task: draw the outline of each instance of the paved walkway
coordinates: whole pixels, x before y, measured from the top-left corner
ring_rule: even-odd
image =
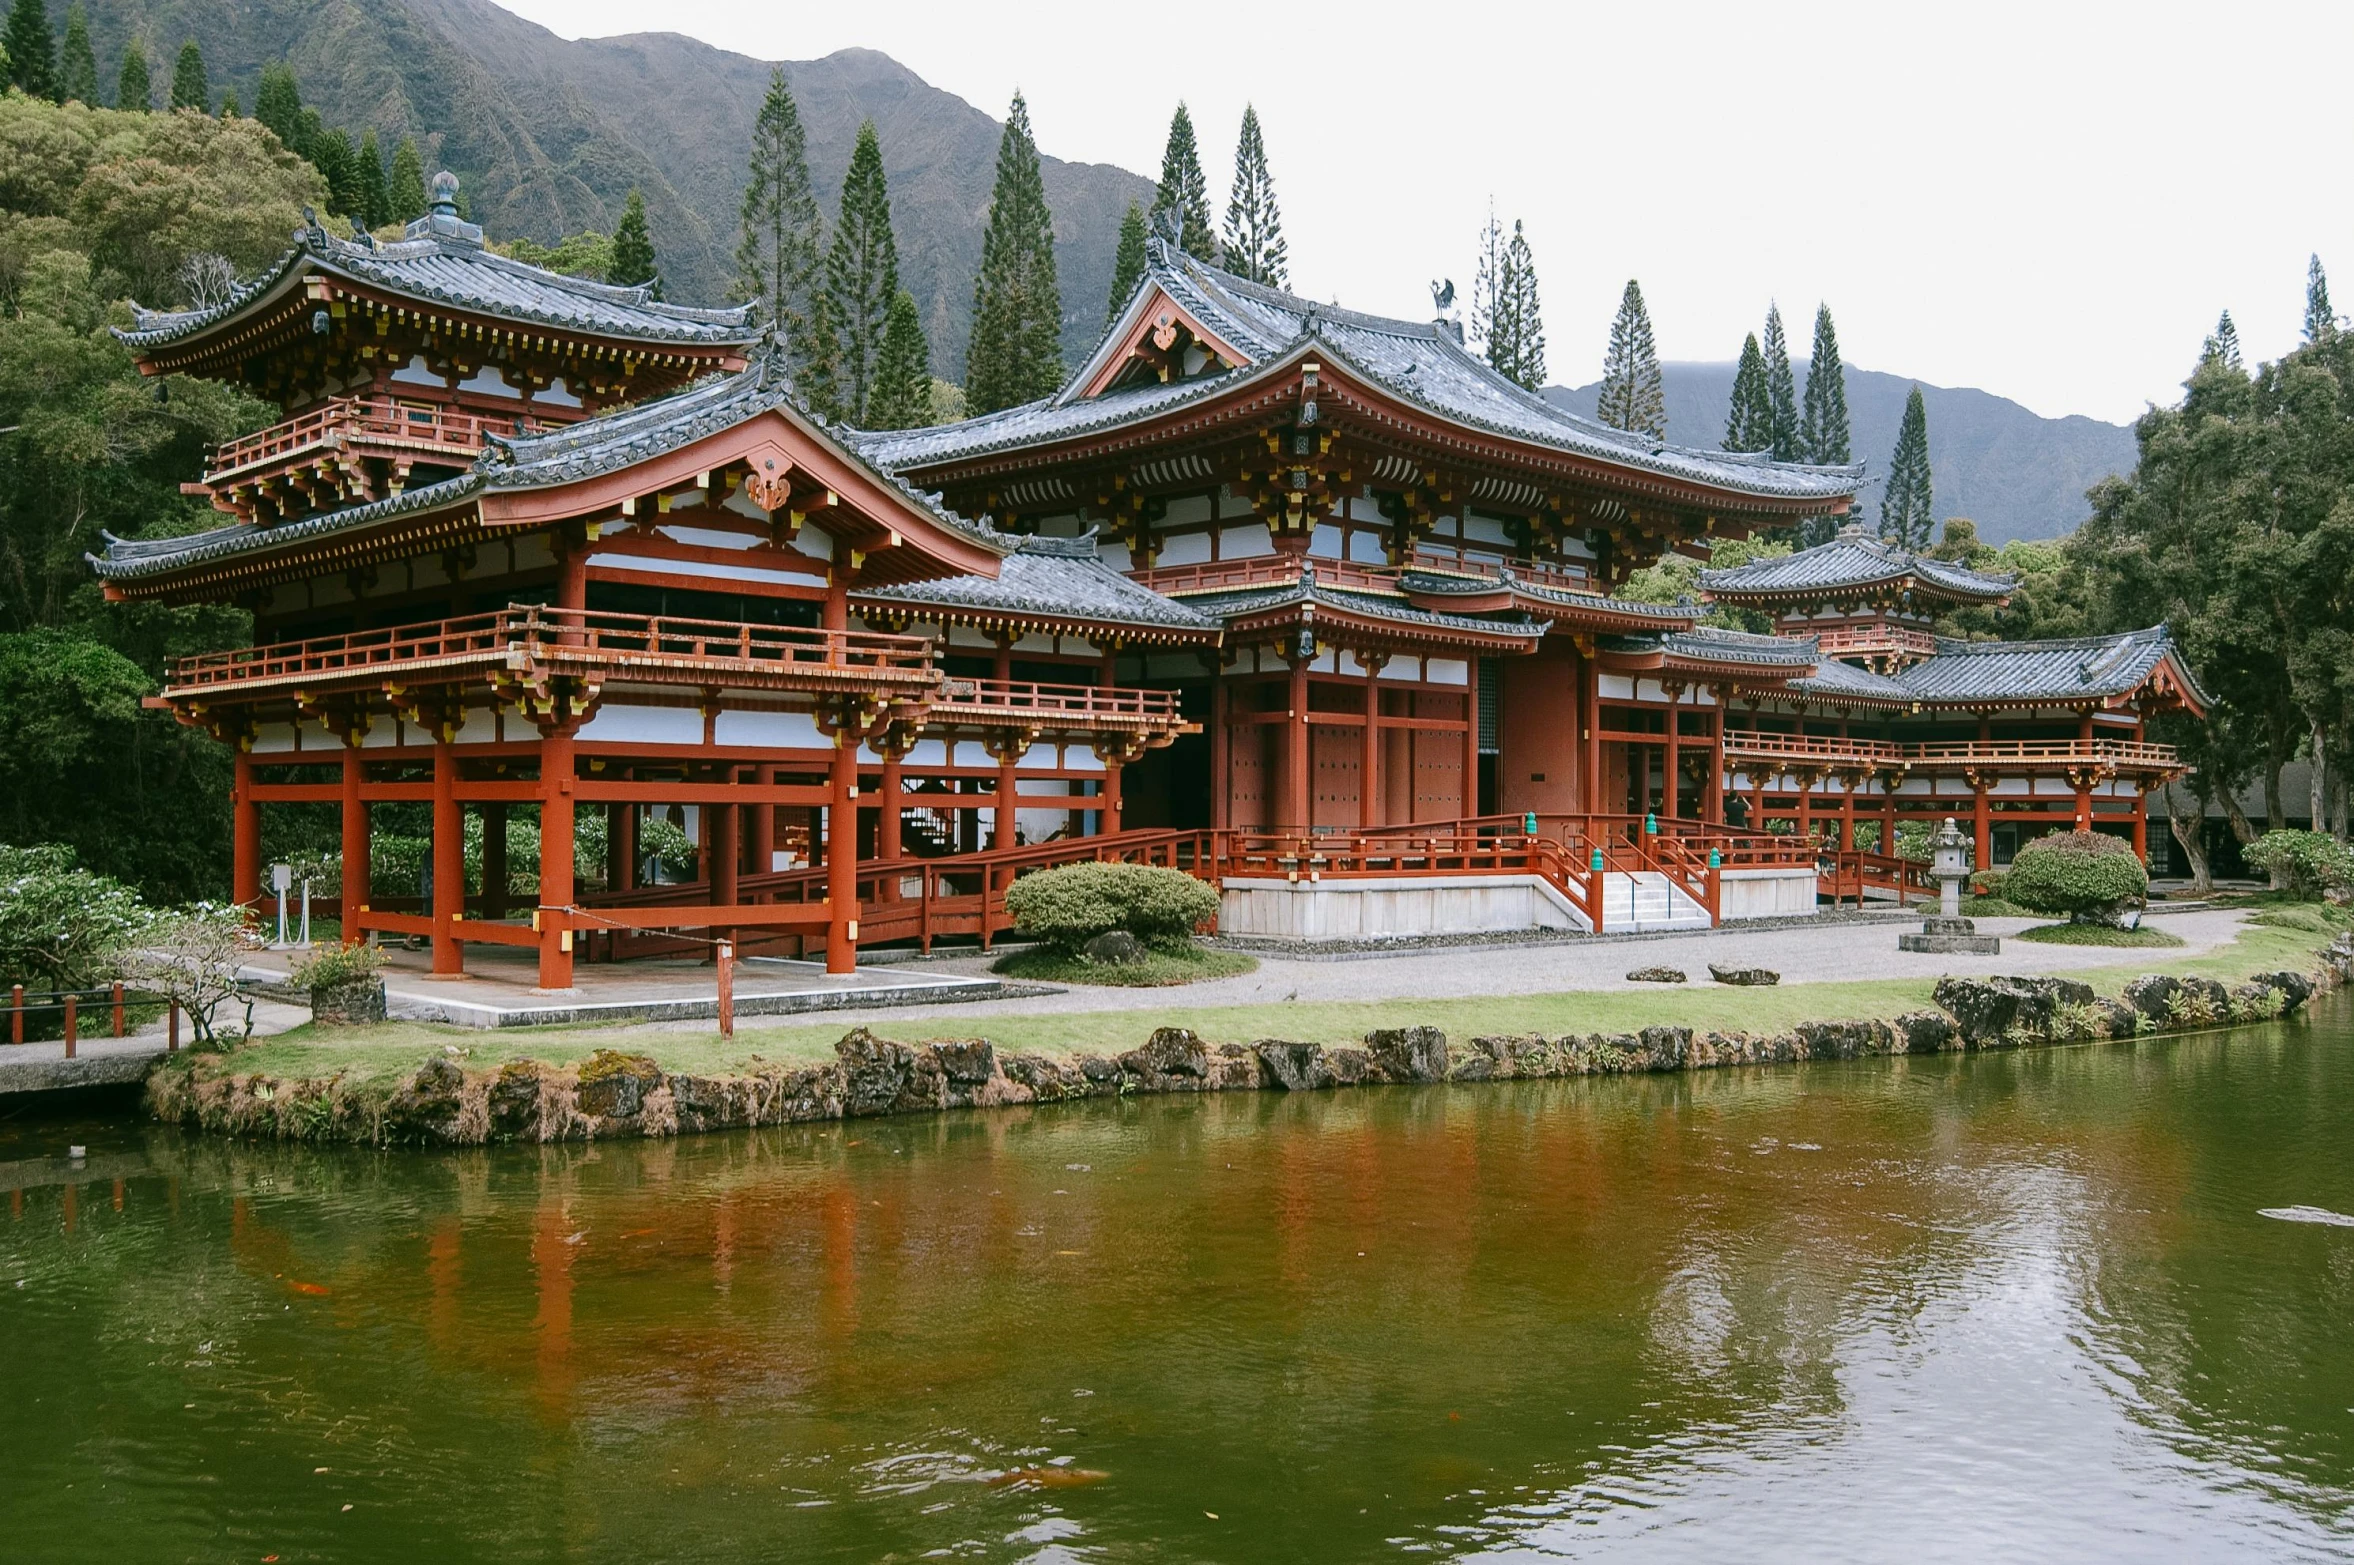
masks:
[[[1737,926],[1678,934],[1540,944],[1456,946],[1403,953],[1305,959],[1262,955],[1255,973],[1172,988],[1074,987],[1055,995],[926,1008],[925,1024],[960,1016],[1124,1011],[1279,1003],[1451,998],[1653,988],[1627,982],[1626,972],[1652,964],[1680,967],[1698,984],[1708,984],[1707,965],[1768,967],[1788,985],[1910,977],[2018,975],[2097,968],[2147,969],[2154,961],[2198,954],[2232,942],[2243,916],[2234,910],[2159,915],[2153,923],[2188,942],[2181,950],[2087,947],[2007,941],[1996,956],[1910,954],[1896,949],[1897,934],[1920,927],[1915,915],[1749,930]],[[2048,920],[1980,919],[1979,931],[2005,936]],[[953,958],[929,965],[952,971],[986,972],[986,958]],[[847,1009],[837,1014],[844,1023],[883,1021],[882,1014]]]

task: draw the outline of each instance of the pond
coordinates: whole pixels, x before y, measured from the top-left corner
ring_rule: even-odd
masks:
[[[375,1151],[234,1144],[141,1124],[23,1120],[0,1126],[0,1340],[8,1345],[0,1445],[0,1550],[13,1560],[1361,1560],[1399,1552],[1491,1559],[2342,1558],[2354,1553],[2354,1225],[2354,1071],[2354,1007],[2338,999],[2301,1022],[2141,1044],[1598,1080],[1114,1101],[587,1147]]]

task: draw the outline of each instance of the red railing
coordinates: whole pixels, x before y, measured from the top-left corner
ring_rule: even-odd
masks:
[[[2072,738],[2041,740],[1946,741],[1909,743],[1730,729],[1724,733],[1724,755],[1729,759],[1763,758],[1875,767],[2001,765],[2035,765],[2039,767],[2170,770],[2181,764],[2173,746],[2142,741],[2096,738],[2089,741]]]
[[[309,450],[338,446],[352,438],[390,450],[444,454],[471,462],[487,444],[486,431],[508,432],[516,428],[514,417],[470,414],[444,406],[416,406],[385,398],[335,398],[294,418],[218,445],[206,462],[206,484],[219,484]],[[523,432],[537,432],[538,425],[524,420]]]
[[[1106,720],[1119,719],[1166,721],[1177,717],[1181,706],[1179,691],[950,677],[944,680],[927,705],[930,719],[951,721],[970,714],[975,718],[998,718],[1009,712],[1055,719],[1078,717]]]
[[[1931,633],[1909,628],[1884,625],[1843,625],[1814,630],[1795,625],[1790,627],[1793,634],[1815,636],[1821,654],[1830,657],[1864,656],[1882,654],[1927,657],[1936,652],[1936,638]]]
[[[1519,581],[1589,595],[1599,595],[1589,575],[1581,569],[1564,565],[1453,556],[1435,552],[1426,547],[1417,547],[1410,556],[1411,568],[1438,574],[1450,574],[1499,581],[1507,569]]]
[[[1900,902],[1913,893],[1934,893],[1935,886],[1923,864],[1891,855],[1855,850],[1832,850],[1822,855],[1821,890],[1832,898],[1834,905],[1851,898],[1861,907],[1866,889],[1888,892]]]
[[[1281,554],[1271,554],[1247,558],[1130,571],[1130,578],[1164,595],[1290,584],[1300,580],[1303,567],[1312,569],[1318,582],[1331,586],[1394,593],[1399,589],[1395,567],[1375,567],[1330,559]]]

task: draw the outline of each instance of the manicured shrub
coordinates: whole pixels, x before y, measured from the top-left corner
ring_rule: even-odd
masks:
[[[382,969],[381,957],[372,946],[361,944],[328,947],[316,951],[294,964],[290,976],[295,983],[311,990],[330,990],[373,982]]]
[[[2003,899],[2038,912],[2066,916],[2079,920],[2103,923],[2147,899],[2147,873],[2128,842],[2102,834],[2081,831],[2049,835],[2026,844],[2018,853],[2003,884]]]
[[[1074,952],[1095,936],[1121,929],[1147,942],[1165,942],[1183,937],[1216,916],[1220,903],[1215,889],[1179,870],[1131,864],[1090,862],[1065,865],[1022,876],[1006,893],[1006,905],[1019,930],[1060,949]]]
[[[1981,869],[1970,876],[1969,885],[1971,894],[1980,898],[2005,899],[2004,885],[2007,879],[2007,871],[1996,869]]]
[[[2242,849],[2245,861],[2266,873],[2294,896],[2315,900],[2333,891],[2343,894],[2354,889],[2354,851],[2325,833],[2308,831],[2272,830]]]

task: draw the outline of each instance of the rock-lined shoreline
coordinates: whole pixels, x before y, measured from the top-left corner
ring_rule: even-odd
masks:
[[[668,1136],[801,1122],[1159,1093],[1276,1090],[1553,1078],[2084,1043],[2270,1019],[2296,1012],[2316,992],[2354,979],[2354,937],[2342,937],[2323,953],[2319,975],[2274,971],[2235,987],[2204,979],[2145,974],[2111,999],[2076,981],[2046,977],[1944,978],[1933,991],[1936,1007],[1885,1020],[1824,1020],[1765,1035],[1664,1025],[1618,1034],[1477,1037],[1454,1043],[1433,1026],[1381,1029],[1343,1047],[1277,1039],[1211,1045],[1184,1028],[1158,1028],[1143,1045],[1116,1055],[1001,1054],[986,1038],[905,1045],[857,1028],[837,1043],[835,1061],[711,1076],[667,1072],[646,1055],[603,1049],[573,1067],[524,1060],[474,1073],[448,1057],[429,1061],[397,1086],[208,1071],[204,1058],[150,1076],[147,1101],[157,1117],[225,1134],[372,1144],[470,1145]]]

